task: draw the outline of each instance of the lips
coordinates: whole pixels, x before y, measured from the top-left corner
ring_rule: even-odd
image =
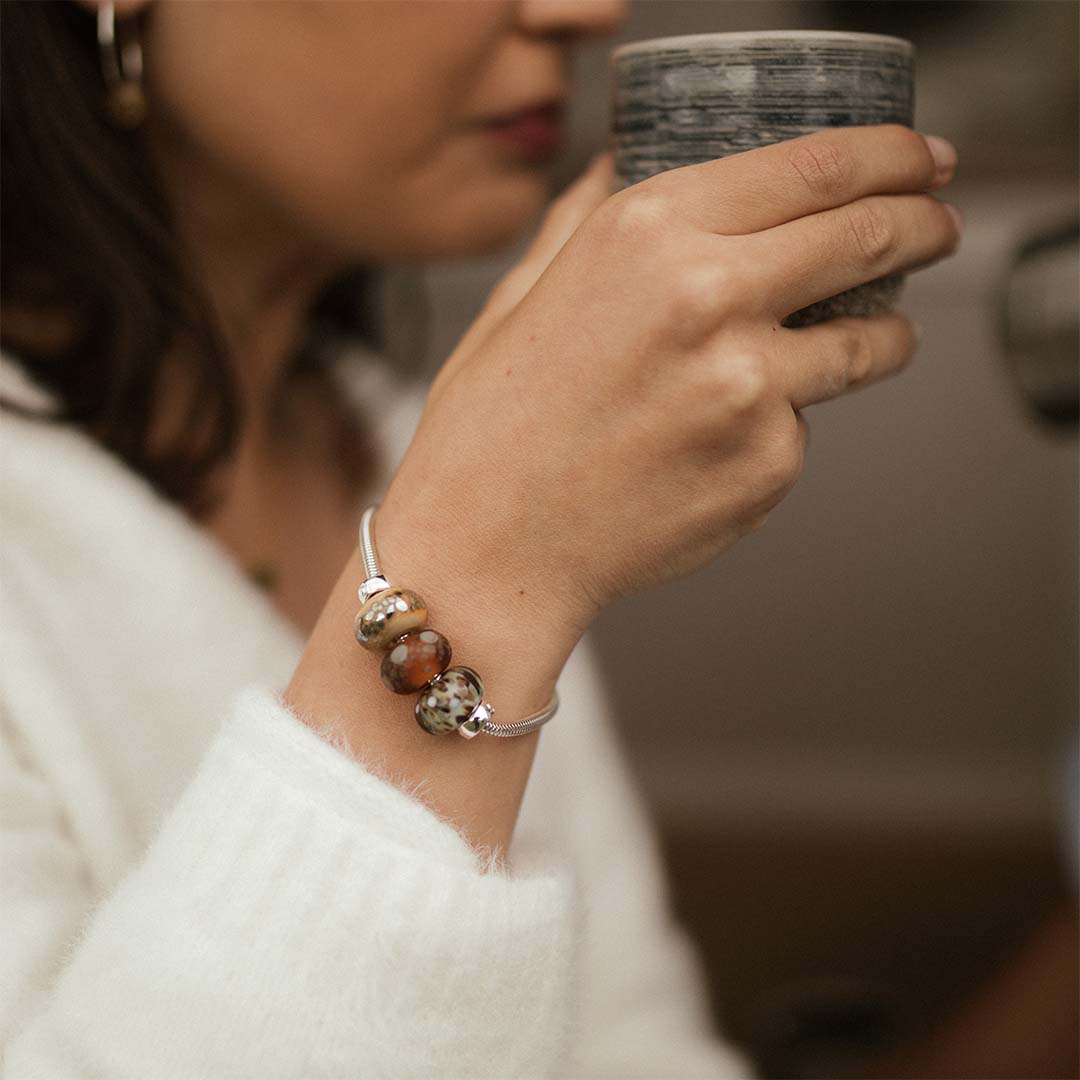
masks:
[[[488,121],[484,126],[489,133],[502,143],[512,146],[529,157],[547,157],[559,151],[565,143],[566,134],[563,119],[563,107],[561,103],[519,112],[497,121]]]
[[[543,113],[556,120],[561,120],[566,107],[566,96],[555,95],[523,105],[495,116],[483,118],[482,123],[499,125],[512,123],[522,118],[539,113]]]

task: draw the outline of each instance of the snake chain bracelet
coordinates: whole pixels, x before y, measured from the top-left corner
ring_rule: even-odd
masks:
[[[453,650],[445,635],[427,626],[428,610],[422,598],[410,589],[392,586],[380,569],[373,533],[373,519],[379,503],[366,508],[360,520],[359,535],[365,578],[357,590],[361,606],[354,623],[355,640],[370,651],[384,653],[381,669],[382,682],[393,692],[401,694],[420,692],[413,712],[421,729],[437,736],[454,730],[468,739],[482,732],[497,736],[517,736],[533,730],[554,716],[560,703],[556,691],[545,708],[519,721],[505,724],[494,723],[495,708],[483,700],[484,687],[479,674],[465,665],[449,666]]]

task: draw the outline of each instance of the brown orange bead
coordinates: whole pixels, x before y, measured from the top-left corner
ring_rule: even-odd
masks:
[[[384,656],[381,667],[381,676],[385,685],[395,693],[404,694],[412,693],[420,690],[446,670],[450,663],[452,650],[448,639],[436,630],[428,629],[408,633],[399,639]]]

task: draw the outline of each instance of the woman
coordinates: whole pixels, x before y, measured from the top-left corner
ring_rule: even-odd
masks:
[[[362,333],[365,291],[380,264],[494,252],[514,241],[542,209],[548,194],[540,164],[492,135],[488,119],[567,94],[567,45],[617,27],[625,12],[616,0],[327,4],[116,3],[118,53],[93,38],[99,0],[4,6],[4,682],[4,1037],[12,1076],[741,1076],[752,1069],[709,1028],[697,960],[667,909],[652,830],[616,745],[595,673],[579,646],[598,613],[617,599],[694,572],[761,523],[799,475],[808,433],[801,409],[899,371],[914,353],[915,327],[900,313],[788,331],[784,315],[862,281],[939,260],[958,244],[958,218],[931,193],[950,179],[957,158],[947,142],[893,127],[839,130],[660,175],[616,195],[604,155],[549,208],[526,256],[500,283],[411,416],[404,389],[343,409],[328,341]],[[377,545],[386,577],[424,596],[457,657],[480,673],[503,723],[530,715],[563,690],[556,722],[512,738],[435,739],[413,721],[411,701],[380,686],[379,657],[356,645],[359,510],[378,500]],[[413,436],[382,472],[371,460],[395,430]],[[271,567],[267,594],[244,574]]]

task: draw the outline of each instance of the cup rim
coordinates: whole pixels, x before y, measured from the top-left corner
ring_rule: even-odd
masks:
[[[914,54],[914,44],[907,39],[890,35],[850,31],[794,29],[790,30],[778,30],[714,32],[658,37],[624,43],[614,48],[610,54],[612,59],[634,52],[654,51],[666,47],[675,47],[710,39],[719,47],[743,43],[749,40],[777,40],[781,39],[854,41],[867,45],[875,44],[884,47],[890,47]]]

